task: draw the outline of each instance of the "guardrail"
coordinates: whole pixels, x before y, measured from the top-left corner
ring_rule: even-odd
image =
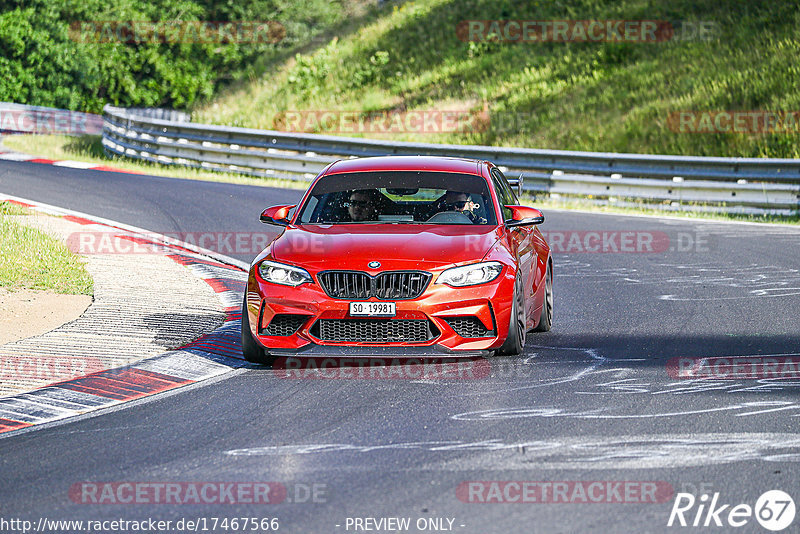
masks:
[[[410,143],[262,130],[192,123],[187,116],[174,116],[172,120],[144,116],[138,111],[106,106],[104,110],[103,145],[108,153],[159,163],[268,177],[310,180],[331,161],[342,158],[387,155],[438,155],[490,160],[506,168],[510,178],[525,173],[524,189],[531,194],[588,198],[601,202],[642,202],[661,205],[667,209],[788,214],[800,212],[800,160],[785,159],[695,157],[583,152],[483,146]]]

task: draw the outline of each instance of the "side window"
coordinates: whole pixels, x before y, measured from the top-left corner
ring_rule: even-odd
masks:
[[[511,217],[511,210],[505,207],[505,205],[514,205],[518,204],[518,200],[509,186],[505,178],[498,169],[494,168],[491,173],[495,188],[498,194],[500,203],[502,207],[503,219],[506,220]]]
[[[501,184],[506,193],[512,200],[511,204],[515,205],[519,205],[519,200],[513,188],[509,184],[507,179],[503,173],[498,169],[494,169],[501,178]]]
[[[311,196],[308,200],[300,220],[299,223],[308,223],[311,219],[317,220],[314,216],[317,210],[319,202],[319,198],[316,196]],[[316,213],[317,217],[320,214]]]

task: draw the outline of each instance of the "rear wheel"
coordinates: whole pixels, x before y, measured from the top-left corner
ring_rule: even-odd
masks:
[[[245,360],[253,363],[270,364],[274,361],[274,358],[268,356],[264,348],[259,345],[253,338],[250,328],[249,321],[249,315],[247,309],[246,294],[242,305],[241,334],[241,340],[242,350]]]
[[[553,296],[553,285],[552,272],[549,262],[548,265],[545,277],[545,293],[539,322],[534,331],[539,332],[546,332],[551,330],[553,318],[553,305],[554,301]]]
[[[513,299],[508,336],[505,342],[497,352],[500,355],[510,355],[514,356],[522,354],[525,345],[526,329],[526,320],[524,294],[520,277],[518,276],[515,281],[514,299]]]

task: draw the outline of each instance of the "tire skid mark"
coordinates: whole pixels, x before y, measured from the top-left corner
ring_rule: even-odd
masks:
[[[490,409],[457,414],[449,417],[453,420],[462,421],[478,421],[501,420],[528,418],[562,418],[624,420],[631,419],[648,419],[678,417],[724,412],[744,411],[732,415],[741,417],[771,412],[781,410],[800,410],[800,404],[789,401],[756,401],[736,403],[722,406],[714,406],[696,409],[657,413],[635,413],[621,414],[607,413],[613,409],[608,407],[590,410],[572,411],[563,408],[551,407],[523,407]],[[752,411],[747,411],[755,408],[759,409]]]
[[[510,441],[498,438],[469,441],[458,440],[387,443],[324,443],[268,445],[224,451],[224,455],[231,457],[335,455],[339,454],[358,455],[357,465],[369,470],[370,453],[378,452],[373,461],[387,462],[387,454],[413,454],[417,467],[408,469],[426,470],[435,465],[437,470],[540,469],[645,469],[724,464],[743,461],[800,461],[800,434],[782,433],[741,433],[674,434],[603,436],[565,436],[557,438]],[[469,462],[465,464],[462,457],[464,452],[470,453]]]
[[[571,363],[584,363],[585,367],[569,375],[551,378],[538,379],[532,383],[528,382],[522,384],[505,387],[489,388],[467,393],[457,393],[456,397],[482,396],[546,387],[578,381],[595,372],[605,364],[615,361],[599,354],[598,349],[581,347],[567,347],[543,345],[535,345],[527,344],[526,347],[544,350],[560,351],[560,350],[584,353],[588,358],[581,360],[568,361]],[[546,364],[548,362],[537,361],[541,356],[541,352],[536,352],[519,362],[518,367],[523,368]],[[509,370],[503,370],[501,376],[515,376],[514,366]],[[492,358],[491,363],[493,369],[501,367],[501,363]],[[443,382],[429,381],[418,381],[422,383],[439,385]]]
[[[562,270],[559,276],[587,279],[591,278],[594,282],[613,281],[620,281],[632,284],[652,286],[674,285],[685,291],[693,286],[708,286],[718,291],[713,295],[701,297],[679,293],[665,293],[654,297],[662,301],[705,301],[792,297],[800,295],[800,269],[769,265],[754,264],[737,266],[726,266],[709,262],[703,262],[688,264],[664,263],[655,264],[654,267],[663,268],[668,272],[647,271],[640,268],[617,268],[597,270],[590,263],[583,261],[561,260],[559,266]],[[722,291],[739,293],[732,296]]]

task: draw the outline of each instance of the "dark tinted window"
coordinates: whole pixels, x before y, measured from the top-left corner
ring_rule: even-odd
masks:
[[[315,184],[306,203],[301,207],[298,222],[304,224],[369,223],[422,224],[496,224],[497,219],[489,194],[489,189],[485,179],[479,176],[465,174],[418,171],[394,171],[342,174],[325,176]]]
[[[494,168],[491,172],[494,184],[498,194],[500,203],[502,206],[509,205],[518,205],[518,199],[509,185],[505,177],[498,169]],[[503,207],[503,217],[505,221],[511,217],[511,210]]]

